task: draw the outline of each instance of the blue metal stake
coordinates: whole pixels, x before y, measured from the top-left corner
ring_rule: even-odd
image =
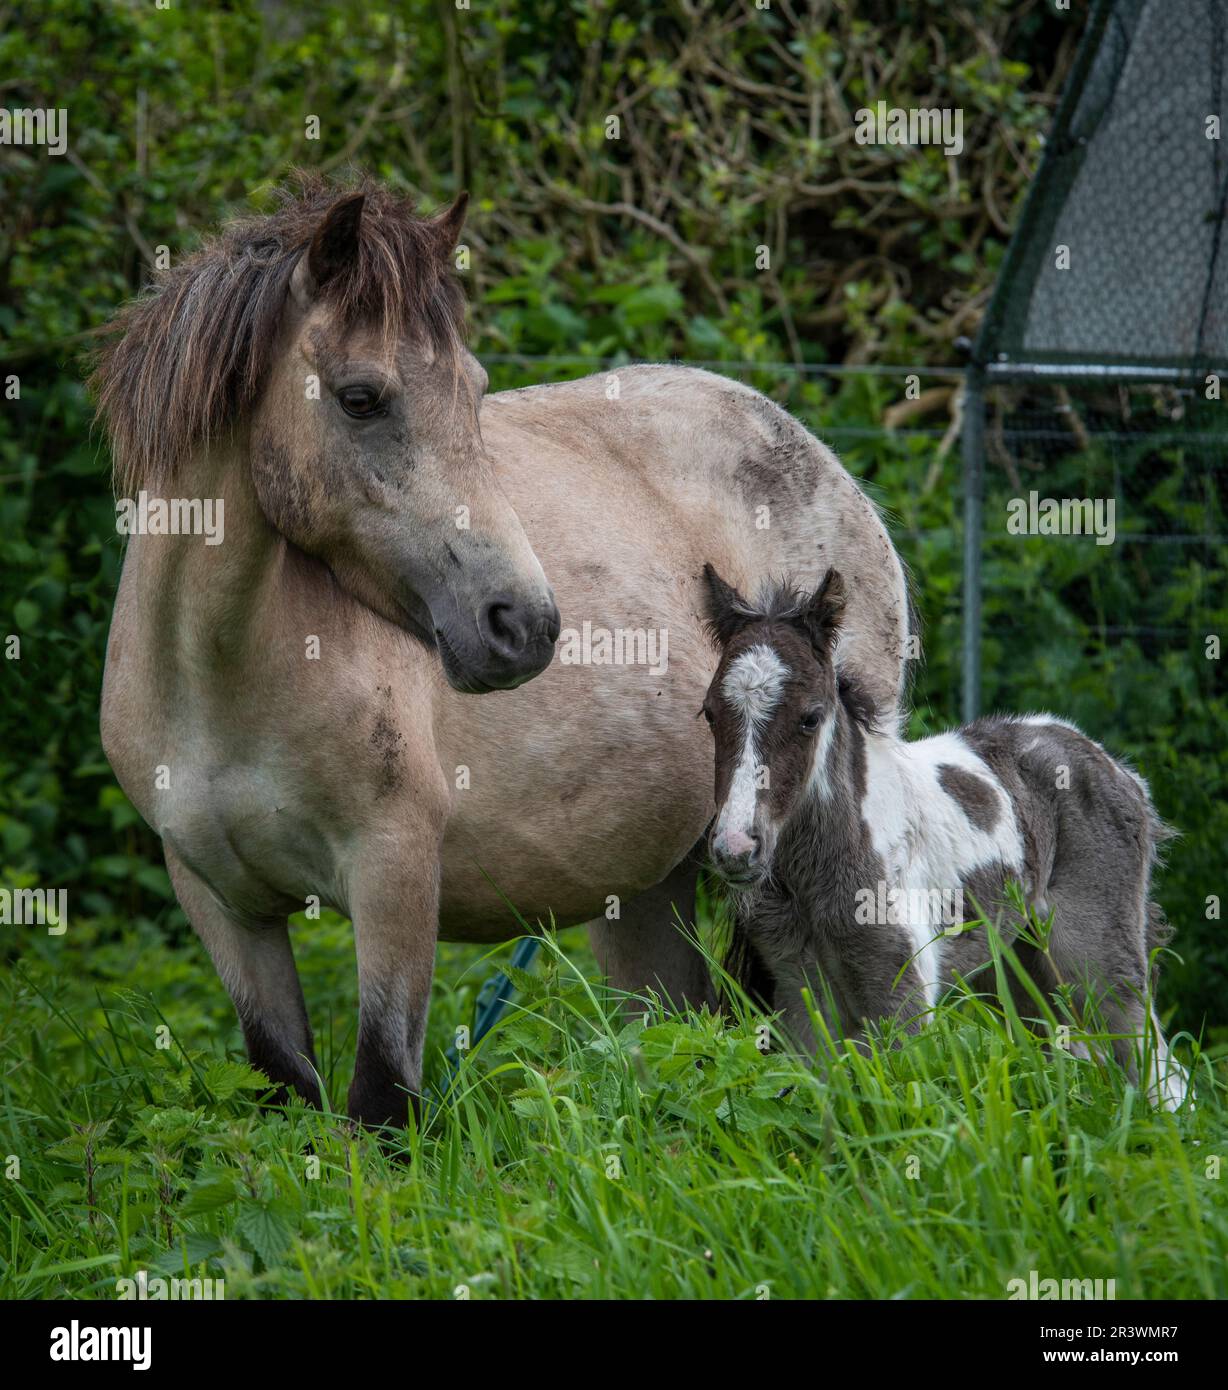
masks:
[[[470,1045],[476,1045],[504,1014],[515,993],[515,986],[504,972],[498,971],[487,978],[479,991],[475,1006],[475,1019]],[[526,970],[530,967],[540,947],[540,939],[536,937],[525,937],[516,944],[510,963],[515,969]],[[446,1096],[453,1086],[462,1063],[454,1043],[446,1052],[447,1076],[441,1094]]]

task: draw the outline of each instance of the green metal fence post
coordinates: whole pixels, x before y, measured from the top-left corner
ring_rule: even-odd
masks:
[[[962,707],[964,722],[974,720],[980,712],[981,677],[981,563],[983,516],[984,370],[975,360],[968,368],[965,380],[962,420],[962,448],[964,499]]]

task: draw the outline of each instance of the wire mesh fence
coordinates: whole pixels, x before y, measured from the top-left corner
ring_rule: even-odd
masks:
[[[986,397],[983,525],[980,539],[982,619],[981,680],[985,706],[1060,698],[1092,725],[1102,722],[1104,712],[1079,698],[1080,675],[1091,669],[1102,675],[1129,666],[1185,666],[1191,688],[1209,698],[1215,693],[1221,668],[1215,656],[1226,604],[1223,558],[1228,538],[1223,405],[1194,388],[1085,384],[1079,387],[992,385]]]

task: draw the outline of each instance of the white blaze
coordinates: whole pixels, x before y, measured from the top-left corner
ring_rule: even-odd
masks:
[[[808,793],[824,800],[830,800],[833,791],[829,768],[829,764],[837,727],[837,713],[833,709],[827,716],[819,730],[815,742],[815,749],[808,784]]]
[[[775,651],[765,644],[758,644],[739,656],[731,665],[722,683],[722,695],[739,716],[742,724],[743,744],[726,799],[718,817],[716,829],[717,837],[734,832],[752,834],[757,793],[756,778],[759,761],[758,736],[767,725],[781,697],[788,670]]]

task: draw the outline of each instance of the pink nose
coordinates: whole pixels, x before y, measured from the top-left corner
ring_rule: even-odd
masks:
[[[739,830],[721,829],[712,837],[711,856],[714,868],[727,880],[736,881],[747,879],[757,872],[757,862],[759,850],[759,843],[755,835]]]
[[[713,846],[714,852],[721,857],[750,859],[758,847],[756,840],[742,830],[729,830],[718,833]]]

